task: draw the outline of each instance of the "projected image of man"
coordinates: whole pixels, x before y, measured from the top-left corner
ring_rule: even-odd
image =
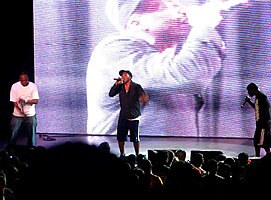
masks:
[[[201,8],[202,16],[195,18],[195,13],[199,14],[198,10],[191,6],[199,5],[197,1],[138,0],[109,0],[106,11],[109,19],[118,31],[105,38],[97,45],[92,53],[87,70],[87,89],[88,115],[87,130],[88,134],[116,134],[116,124],[119,111],[118,97],[112,99],[108,99],[107,90],[111,87],[114,75],[124,68],[131,71],[135,74],[134,81],[139,81],[152,100],[149,106],[144,109],[140,127],[143,133],[149,135],[153,134],[158,135],[189,135],[200,136],[200,123],[203,123],[202,119],[212,115],[208,110],[205,114],[204,106],[210,104],[208,94],[208,88],[217,74],[221,71],[225,48],[224,42],[216,29],[221,20],[219,9],[207,15],[207,11]],[[201,18],[205,20],[198,23]]]

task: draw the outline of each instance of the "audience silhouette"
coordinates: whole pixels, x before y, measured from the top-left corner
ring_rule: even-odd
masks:
[[[173,150],[166,151],[155,150],[150,151],[150,159],[146,156],[142,154],[136,156],[132,154],[124,160],[111,152],[109,143],[104,142],[97,146],[78,142],[77,143],[67,142],[50,148],[47,148],[38,146],[34,148],[11,148],[0,151],[0,195],[1,199],[9,200],[64,199],[87,199],[99,196],[99,198],[106,197],[122,199],[127,199],[126,193],[136,197],[148,197],[158,199],[163,198],[174,198],[176,194],[180,194],[182,198],[197,199],[203,199],[207,198],[211,200],[242,199],[263,198],[269,187],[268,183],[271,179],[271,155],[270,153],[261,158],[250,160],[246,152],[240,152],[236,158],[226,157],[226,156],[209,159],[204,161],[206,167],[204,176],[199,172],[198,167],[188,161],[173,159],[175,162],[168,162]],[[154,164],[157,169],[166,168],[162,177],[154,172]],[[156,153],[160,155],[157,163]]]

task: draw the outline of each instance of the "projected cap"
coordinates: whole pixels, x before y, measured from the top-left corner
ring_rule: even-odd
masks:
[[[105,10],[109,20],[118,30],[124,30],[126,27],[126,25],[131,15],[134,11],[141,0],[107,0],[106,6],[106,10]]]
[[[119,74],[121,77],[124,72],[128,73],[131,78],[132,78],[132,73],[128,70],[121,70],[120,69]]]

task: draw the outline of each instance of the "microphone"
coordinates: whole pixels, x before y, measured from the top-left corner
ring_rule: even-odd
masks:
[[[122,83],[124,82],[122,78],[118,77],[120,78],[115,78],[113,79],[117,82],[116,83],[120,84],[124,84]]]
[[[246,95],[245,101],[241,104],[241,108],[244,108],[245,105],[250,98],[247,96]]]

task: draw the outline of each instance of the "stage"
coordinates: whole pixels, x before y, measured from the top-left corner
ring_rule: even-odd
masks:
[[[158,150],[169,149],[174,150],[181,149],[187,151],[187,158],[189,161],[190,157],[191,151],[221,151],[227,156],[233,157],[237,157],[240,152],[245,152],[251,157],[255,156],[254,155],[253,139],[227,138],[206,138],[184,137],[160,137],[156,136],[152,137],[148,136],[141,136],[141,148],[140,153],[146,155],[148,154],[148,150]],[[38,134],[36,135],[37,141],[36,145],[45,147],[50,148],[56,145],[61,144],[67,142],[82,142],[90,144],[99,145],[100,143],[105,141],[108,142],[111,148],[111,152],[117,155],[119,154],[118,148],[118,144],[115,136],[86,135],[70,134],[44,134],[48,138],[43,138]],[[132,143],[128,141],[125,146],[126,156],[134,152]],[[21,138],[17,144],[22,145],[26,144],[25,139]],[[7,141],[3,140],[1,145],[3,150]],[[262,148],[261,153],[261,157],[265,154],[264,150]]]

